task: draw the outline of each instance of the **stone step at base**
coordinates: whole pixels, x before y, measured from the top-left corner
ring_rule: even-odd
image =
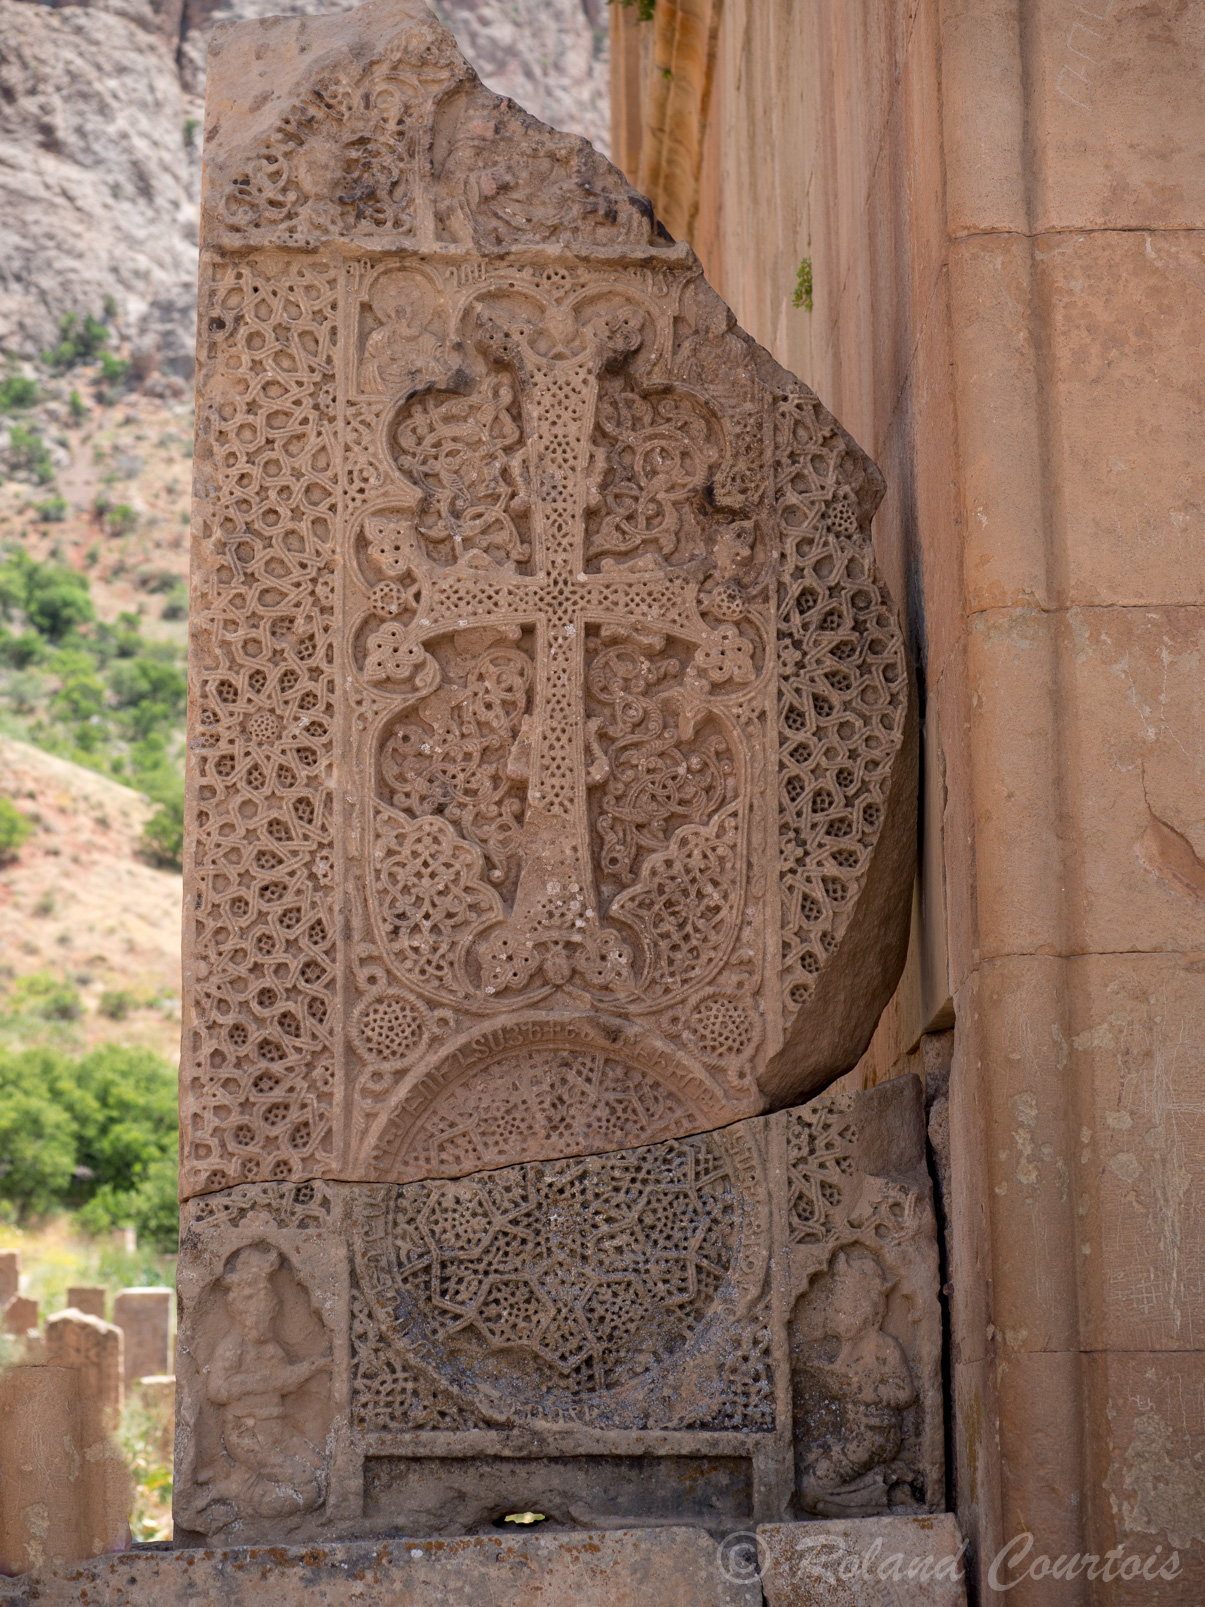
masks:
[[[965,1607],[960,1532],[952,1515],[913,1518],[878,1518],[771,1525],[717,1539],[701,1528],[667,1527],[605,1531],[534,1530],[438,1539],[395,1538],[324,1545],[195,1549],[147,1547],[0,1581],[2,1607],[188,1607],[219,1602],[227,1607],[362,1607],[631,1607],[888,1607]]]

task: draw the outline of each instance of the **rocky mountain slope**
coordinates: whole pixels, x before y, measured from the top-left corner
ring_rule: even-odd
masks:
[[[0,0],[0,351],[28,358],[51,344],[63,313],[99,315],[110,297],[118,327],[142,366],[191,376],[201,124],[206,43],[215,22],[279,14],[313,14],[351,9],[346,0],[100,0],[79,6]],[[606,0],[436,0],[434,6],[491,88],[514,97],[538,116],[607,148]]]

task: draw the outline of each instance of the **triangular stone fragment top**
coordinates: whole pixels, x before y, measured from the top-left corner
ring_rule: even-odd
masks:
[[[379,0],[347,15],[218,28],[210,52],[200,326],[182,1149],[185,1196],[263,1180],[404,1182],[679,1139],[810,1096],[856,1062],[898,977],[911,896],[915,775],[907,655],[868,535],[883,484],[876,468],[809,391],[737,328],[687,246],[670,241],[641,197],[583,140],[549,130],[484,86],[418,0]]]

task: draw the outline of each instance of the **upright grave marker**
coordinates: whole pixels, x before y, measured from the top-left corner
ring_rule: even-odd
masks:
[[[448,1512],[446,1462],[477,1469],[451,1524],[473,1524],[522,1482],[606,1517],[634,1488],[641,1515],[674,1517],[700,1458],[721,1457],[711,1504],[727,1520],[935,1501],[930,1206],[913,1122],[903,1170],[873,1171],[864,1122],[840,1104],[731,1127],[819,1092],[859,1057],[901,967],[911,889],[915,773],[907,657],[868,537],[879,472],[806,389],[752,342],[618,173],[581,140],[553,132],[483,88],[420,0],[380,0],[345,16],[219,27],[210,50],[200,318],[182,1118],[181,1531],[207,1535],[350,1534]],[[792,1312],[818,1278],[837,1327],[799,1330],[796,1346],[881,1332],[893,1419],[879,1459],[858,1470],[793,1433]],[[828,1133],[835,1181],[816,1197],[818,1259],[769,1252],[793,1243],[786,1213],[795,1131]],[[866,1225],[871,1177],[909,1200],[893,1262]],[[535,1420],[545,1436],[520,1477],[511,1427]]]

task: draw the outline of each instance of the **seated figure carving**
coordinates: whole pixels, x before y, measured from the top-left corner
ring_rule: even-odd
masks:
[[[292,1363],[273,1331],[281,1309],[271,1276],[283,1262],[279,1252],[267,1245],[253,1245],[236,1253],[221,1281],[231,1327],[218,1344],[208,1368],[205,1387],[208,1400],[220,1409],[220,1431],[224,1457],[199,1472],[197,1482],[208,1487],[209,1499],[200,1515],[204,1533],[215,1533],[243,1515],[286,1520],[299,1518],[319,1506],[325,1497],[325,1456],[291,1420],[285,1400],[333,1363],[329,1352]]]
[[[903,1412],[917,1401],[917,1392],[908,1360],[899,1341],[882,1330],[891,1284],[878,1261],[868,1253],[842,1249],[835,1256],[829,1273],[823,1337],[809,1345],[805,1368],[828,1431],[803,1454],[799,1481],[801,1505],[806,1512],[831,1517],[866,1514],[912,1504],[912,1471],[898,1460],[904,1435]]]

